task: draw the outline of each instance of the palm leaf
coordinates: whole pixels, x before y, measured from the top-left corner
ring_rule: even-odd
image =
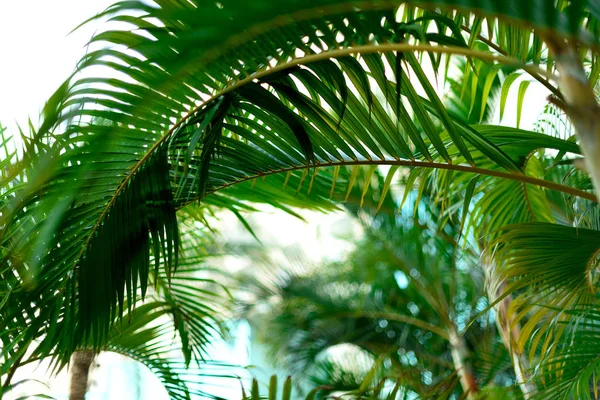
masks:
[[[593,318],[597,305],[595,268],[600,247],[600,235],[598,231],[546,223],[530,223],[504,227],[497,243],[495,258],[505,266],[496,272],[497,279],[507,280],[508,284],[505,294],[514,293],[516,297],[512,301],[509,310],[509,321],[523,321],[521,334],[516,345],[522,351],[528,343],[530,358],[540,358],[538,378],[540,382],[538,386],[544,388],[539,392],[539,397],[566,398],[573,394],[582,398],[590,398],[591,375],[596,367],[592,362],[596,357],[590,354],[588,345],[584,345],[586,335],[594,335],[593,324],[587,325],[588,314]],[[580,334],[583,341],[573,345]]]

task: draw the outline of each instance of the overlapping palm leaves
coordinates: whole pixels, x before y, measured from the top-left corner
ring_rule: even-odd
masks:
[[[150,273],[152,281],[144,302],[132,305],[125,303],[126,313],[116,318],[100,348],[96,347],[93,338],[80,342],[74,350],[89,349],[114,352],[127,356],[147,366],[163,384],[171,399],[189,399],[191,395],[213,399],[212,390],[203,380],[236,379],[238,374],[224,370],[227,365],[206,358],[212,341],[226,334],[225,319],[229,305],[227,290],[214,279],[219,275],[206,265],[205,256],[217,254],[218,248],[213,235],[197,227],[190,216],[205,212],[205,208],[188,207],[182,214],[186,216],[179,222],[182,241],[177,272],[167,275],[167,269],[161,266],[157,273]],[[26,348],[24,361],[47,357],[46,352],[55,347],[67,346],[78,340],[73,338],[77,332],[67,330],[69,321],[59,319],[52,321],[53,325],[42,332],[51,335],[59,343],[52,343],[43,335]],[[7,357],[11,356],[11,339],[22,320],[9,321],[14,327],[3,332]],[[54,371],[63,367],[63,359],[55,355]],[[5,293],[10,301],[10,287]],[[7,372],[12,375],[14,367]],[[9,390],[11,386],[7,385],[3,389]],[[23,321],[29,316],[23,315]]]
[[[412,223],[412,212],[396,215],[397,203],[388,196],[377,215],[376,210],[384,179],[379,177],[378,189],[369,190],[365,199],[361,192],[364,185],[370,186],[362,172],[357,179],[360,183],[346,203],[350,209],[361,214],[366,234],[349,257],[334,265],[316,267],[292,265],[292,269],[270,265],[243,273],[240,290],[251,293],[243,315],[247,315],[274,359],[300,382],[308,375],[319,375],[322,367],[331,381],[320,380],[322,394],[357,389],[364,377],[347,378],[343,371],[348,363],[348,375],[356,374],[350,362],[352,353],[324,362],[329,350],[341,344],[356,346],[376,358],[388,359],[391,364],[381,373],[388,379],[401,385],[403,392],[411,391],[423,398],[434,398],[461,391],[459,381],[462,373],[476,373],[479,384],[483,387],[494,382],[503,384],[514,379],[509,357],[495,331],[494,321],[486,316],[481,318],[465,338],[453,338],[486,304],[483,287],[483,277],[469,253],[462,254],[457,242],[458,224],[442,226],[439,211],[429,198],[422,201],[416,222]],[[466,352],[461,360],[454,360],[452,354],[458,340]],[[355,387],[347,386],[354,381]]]
[[[464,188],[469,200],[490,187],[489,179],[473,180],[474,175],[500,178],[509,185],[526,187],[516,201],[519,210],[535,208],[530,191],[556,191],[592,201],[596,198],[588,189],[565,184],[561,175],[541,173],[526,160],[533,150],[546,148],[578,155],[579,149],[572,142],[503,128],[472,126],[444,107],[419,60],[428,59],[436,71],[443,66],[441,54],[458,54],[485,61],[494,69],[499,62],[517,65],[557,93],[548,79],[552,75],[535,66],[523,66],[528,59],[537,64],[546,53],[542,38],[569,37],[596,48],[598,10],[593,3],[540,0],[533,5],[515,1],[481,2],[461,2],[461,11],[474,7],[481,16],[452,12],[453,3],[438,2],[439,9],[423,9],[392,2],[370,2],[358,8],[352,3],[328,0],[310,6],[292,0],[278,3],[225,1],[216,3],[157,1],[153,6],[143,2],[120,2],[102,15],[130,25],[132,29],[101,32],[93,39],[90,51],[80,64],[81,73],[65,83],[49,103],[43,124],[33,137],[31,148],[46,155],[31,163],[38,179],[30,173],[23,190],[9,198],[10,208],[3,208],[2,277],[8,283],[3,324],[14,327],[3,334],[4,373],[15,368],[33,341],[41,339],[38,354],[53,354],[64,363],[71,352],[89,340],[96,349],[102,346],[117,316],[147,287],[151,253],[171,275],[176,270],[178,239],[174,210],[198,199],[239,211],[243,200],[260,200],[283,207],[301,204],[327,209],[333,207],[327,199],[341,175],[351,188],[357,168],[347,174],[343,166],[376,165],[410,166],[419,171],[453,171],[439,174],[444,188]],[[291,195],[274,196],[276,187],[292,183],[309,188],[303,202]],[[509,218],[508,213],[495,211],[482,216],[489,230]],[[109,66],[118,76],[109,78],[84,76],[98,66]],[[595,51],[583,53],[594,65]],[[73,335],[66,337],[55,326],[62,326]],[[336,167],[332,173],[320,172],[320,167]],[[479,51],[481,42],[495,53]],[[592,69],[591,80],[595,81],[599,71]],[[505,22],[520,21],[519,28]],[[119,251],[127,243],[130,251]]]

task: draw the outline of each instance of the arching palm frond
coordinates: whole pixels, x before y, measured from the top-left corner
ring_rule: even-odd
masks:
[[[86,340],[77,337],[78,331],[69,330],[72,316],[68,314],[52,320],[52,324],[37,329],[39,333],[26,327],[33,317],[26,313],[13,320],[9,319],[11,307],[3,307],[6,328],[2,333],[4,356],[9,359],[15,354],[22,355],[15,363],[3,367],[10,376],[21,360],[44,358],[49,352],[55,360],[53,372],[62,369],[74,351],[85,350],[116,352],[132,358],[146,365],[161,381],[172,398],[188,399],[192,393],[204,397],[213,397],[202,380],[211,378],[237,380],[237,375],[223,375],[220,364],[213,375],[208,355],[213,341],[222,337],[226,331],[224,320],[231,305],[229,293],[218,281],[220,277],[207,266],[205,258],[210,254],[217,255],[214,237],[205,230],[200,231],[189,216],[206,210],[208,206],[202,206],[203,210],[189,208],[182,212],[186,217],[180,219],[181,243],[179,249],[180,257],[177,270],[169,273],[163,265],[154,272],[150,272],[145,301],[131,306],[124,300],[125,315],[117,316],[100,347],[95,342],[95,338],[90,337]],[[5,295],[8,302],[26,301],[28,295],[8,290]],[[29,335],[35,339],[24,345],[18,342]],[[188,373],[197,376],[190,382]],[[138,292],[134,298],[141,298]],[[160,265],[166,261],[159,260]]]

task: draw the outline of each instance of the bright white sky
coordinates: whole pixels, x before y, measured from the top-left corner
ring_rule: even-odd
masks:
[[[84,53],[84,46],[97,28],[92,24],[83,28],[69,36],[69,32],[81,22],[103,10],[115,1],[111,0],[18,0],[16,1],[0,1],[0,123],[10,128],[16,127],[16,122],[26,127],[28,115],[35,121],[45,101],[68,76]]]

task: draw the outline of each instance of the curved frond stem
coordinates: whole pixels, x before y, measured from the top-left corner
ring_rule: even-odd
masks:
[[[539,186],[589,200],[595,202],[599,202],[594,194],[568,186],[522,174],[506,172],[464,165],[451,164],[413,160],[352,160],[348,161],[308,164],[300,165],[249,176],[243,179],[223,185],[215,189],[208,190],[206,194],[208,195],[239,183],[274,174],[281,173],[310,168],[326,167],[345,166],[377,165],[386,166],[405,166],[409,167],[437,169],[457,171],[501,178]]]
[[[395,313],[381,312],[361,311],[357,312],[336,314],[337,316],[344,317],[360,317],[381,318],[392,321],[402,322],[431,332],[449,341],[450,337],[446,331],[436,326],[414,317]]]
[[[528,211],[533,221],[537,220],[536,219],[535,215],[532,208],[530,200],[528,194],[527,187],[526,183],[522,183],[524,197],[527,208]]]
[[[0,392],[0,397],[5,390],[9,387],[13,377],[19,367],[21,367],[21,361],[24,357],[26,353],[23,353],[16,359],[14,363],[9,370],[5,379],[5,382],[2,384]]]

